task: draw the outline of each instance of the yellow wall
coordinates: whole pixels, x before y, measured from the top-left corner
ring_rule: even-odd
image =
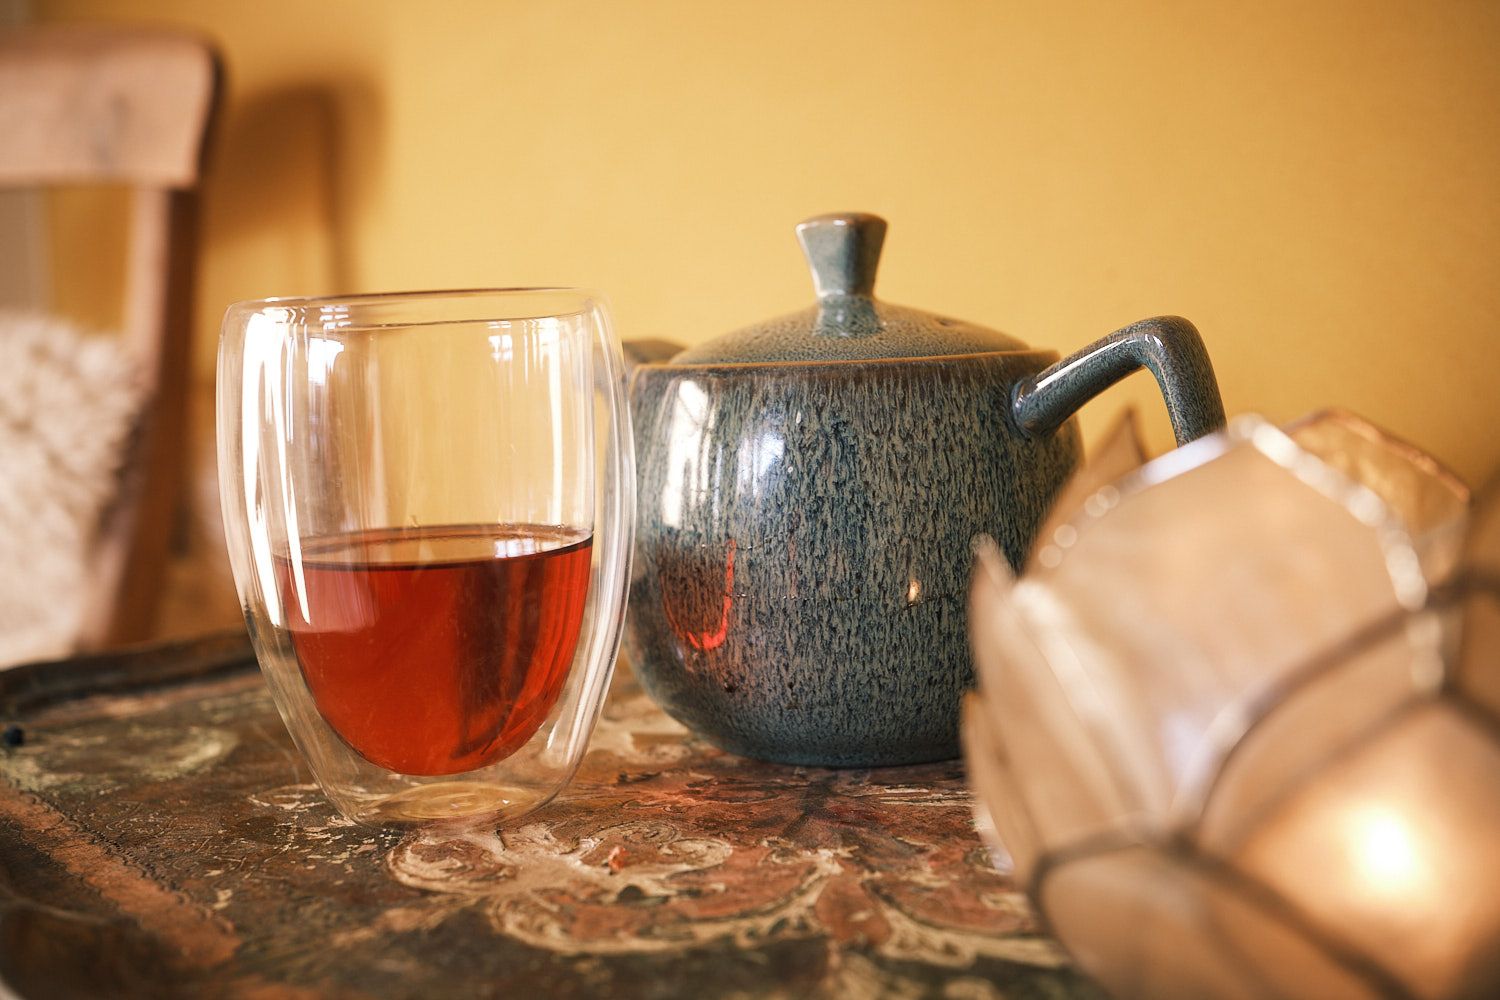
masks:
[[[279,294],[449,286],[576,283],[607,291],[623,335],[693,341],[807,303],[811,290],[790,229],[803,216],[841,208],[877,211],[892,221],[879,292],[889,299],[963,316],[1065,351],[1149,313],[1178,312],[1196,321],[1210,343],[1229,409],[1289,418],[1324,404],[1350,407],[1416,441],[1477,482],[1500,465],[1500,4],[1483,2],[1061,3],[1005,2],[403,2],[399,0],[35,0],[38,20],[143,19],[195,26],[220,41],[230,89],[207,188],[198,370],[208,379],[218,318],[229,300]],[[1170,438],[1149,380],[1139,376],[1088,410],[1084,428],[1092,435],[1127,401],[1140,405],[1157,450]],[[97,256],[87,247],[61,263],[87,274]],[[58,221],[86,227],[88,212],[72,211]]]

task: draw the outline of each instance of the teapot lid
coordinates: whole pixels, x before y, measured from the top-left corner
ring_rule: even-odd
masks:
[[[836,213],[809,218],[795,228],[811,270],[818,303],[810,308],[747,327],[678,353],[670,363],[683,364],[848,361],[933,357],[1026,350],[1022,342],[988,328],[915,309],[880,302],[873,297],[875,275],[887,225],[881,217],[864,213]]]

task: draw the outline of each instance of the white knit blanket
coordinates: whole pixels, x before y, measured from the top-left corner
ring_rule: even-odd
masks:
[[[115,337],[88,336],[62,320],[35,314],[0,311],[0,667],[69,654],[76,646],[82,626],[90,548],[94,544],[102,516],[118,490],[121,464],[147,395],[141,371]]]

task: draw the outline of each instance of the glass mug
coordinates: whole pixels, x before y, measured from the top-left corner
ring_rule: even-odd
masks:
[[[600,710],[617,655],[633,537],[634,466],[620,349],[599,296],[570,289],[515,289],[268,300],[233,304],[224,318],[218,362],[217,426],[221,498],[233,573],[257,656],[281,716],[328,798],[349,819],[369,823],[516,818],[553,798],[575,771]]]

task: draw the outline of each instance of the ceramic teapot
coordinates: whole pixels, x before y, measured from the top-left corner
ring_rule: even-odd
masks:
[[[804,765],[873,767],[957,757],[960,696],[973,682],[964,619],[972,537],[991,534],[1014,565],[1021,564],[1052,500],[1081,457],[1074,411],[1103,389],[1141,367],[1151,370],[1161,387],[1179,445],[1223,426],[1224,414],[1212,368],[1197,329],[1179,317],[1154,318],[1121,329],[1066,359],[973,324],[879,301],[871,294],[887,224],[871,214],[835,214],[810,219],[796,227],[819,299],[814,307],[684,350],[638,345],[630,389],[638,464],[637,544],[626,630],[626,651],[644,687],[671,715],[724,749],[752,757]]]

